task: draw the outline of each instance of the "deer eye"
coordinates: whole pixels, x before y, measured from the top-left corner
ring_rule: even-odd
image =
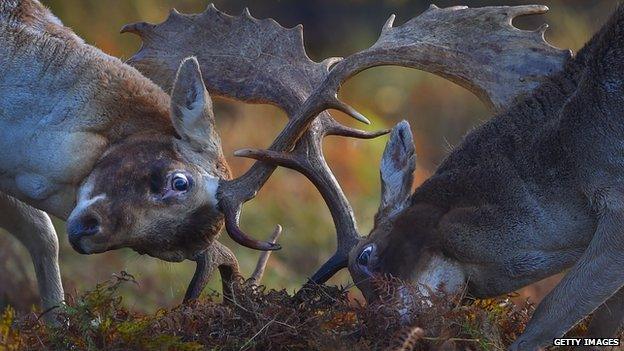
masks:
[[[177,173],[175,174],[174,174],[171,180],[171,185],[172,189],[180,192],[184,192],[188,190],[190,186],[190,184],[189,180],[185,174],[181,173]]]
[[[370,262],[370,258],[373,251],[373,245],[369,245],[363,249],[357,258],[357,261],[358,265],[366,267],[368,266]]]

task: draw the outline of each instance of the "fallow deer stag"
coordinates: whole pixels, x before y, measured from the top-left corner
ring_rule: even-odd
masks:
[[[349,264],[351,274],[368,299],[376,299],[376,291],[370,279],[384,273],[427,286],[423,291],[442,289],[455,292],[467,284],[468,292],[478,297],[489,297],[507,293],[569,268],[564,278],[539,305],[524,332],[511,346],[511,350],[535,350],[548,345],[594,311],[588,334],[594,337],[615,337],[624,322],[624,234],[620,233],[624,222],[624,165],[622,140],[624,136],[624,7],[619,7],[603,27],[575,57],[566,60],[562,70],[547,77],[539,87],[525,97],[517,98],[493,118],[465,136],[463,142],[450,153],[431,177],[411,193],[412,176],[415,166],[412,137],[407,123],[394,128],[381,164],[382,202],[373,230],[352,249]]]
[[[231,236],[246,237],[237,226],[241,204],[253,197],[277,165],[299,170],[315,184],[328,204],[336,226],[338,245],[336,253],[312,276],[312,281],[320,284],[346,265],[350,250],[349,268],[356,282],[370,300],[376,296],[369,277],[386,272],[430,286],[454,291],[467,283],[471,293],[477,296],[501,295],[572,266],[572,271],[538,309],[527,330],[511,349],[534,349],[551,341],[611,297],[598,311],[591,331],[603,336],[614,331],[621,320],[619,290],[623,282],[618,269],[621,240],[614,231],[619,223],[618,177],[619,124],[606,120],[608,114],[619,115],[622,89],[618,63],[621,11],[577,56],[546,44],[543,35],[546,27],[524,32],[512,26],[513,17],[546,12],[545,6],[533,6],[440,9],[436,7],[395,28],[392,16],[383,28],[380,39],[370,48],[343,59],[329,59],[319,64],[308,59],[302,46],[301,28],[282,30],[271,20],[254,20],[247,11],[242,17],[230,17],[210,7],[200,15],[183,15],[173,11],[164,23],[157,25],[143,23],[126,26],[123,31],[136,33],[145,40],[142,48],[129,62],[165,88],[172,84],[177,61],[188,55],[197,55],[209,91],[245,101],[271,103],[283,108],[291,118],[269,150],[241,150],[235,154],[260,160],[241,179],[220,182],[217,198]],[[357,117],[359,113],[335,98],[342,81],[363,70],[377,65],[399,65],[431,71],[460,84],[476,94],[499,115],[466,137],[464,143],[451,153],[437,172],[411,195],[412,175],[415,165],[414,147],[407,122],[395,126],[381,164],[382,200],[371,235],[359,238],[351,208],[323,159],[320,146],[323,136],[331,134],[365,137],[374,135],[339,127],[325,110],[332,107]],[[594,157],[610,155],[598,164]]]
[[[26,246],[33,260],[44,308],[49,309],[64,299],[58,264],[58,239],[47,213],[67,221],[69,241],[79,253],[90,254],[125,247],[169,261],[194,260],[198,262],[197,270],[185,298],[195,298],[217,265],[226,278],[238,273],[236,259],[229,249],[214,240],[224,224],[217,205],[218,182],[231,178],[215,128],[210,98],[203,84],[197,61],[191,57],[181,63],[171,87],[171,96],[135,69],[85,43],[36,0],[2,0],[0,4],[0,176],[0,227],[12,233]],[[280,247],[273,242],[253,243],[264,250]],[[256,277],[261,275],[261,266]]]

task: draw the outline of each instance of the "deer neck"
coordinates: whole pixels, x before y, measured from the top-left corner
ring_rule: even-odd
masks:
[[[74,206],[77,188],[90,172],[96,162],[110,146],[134,134],[147,132],[167,138],[175,135],[168,113],[169,97],[158,87],[131,67],[91,46],[85,44],[65,27],[54,27],[42,32],[35,27],[16,24],[6,20],[0,11],[0,83],[0,190],[64,219]]]

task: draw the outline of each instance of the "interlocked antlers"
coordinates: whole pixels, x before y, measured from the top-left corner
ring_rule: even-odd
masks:
[[[560,70],[570,51],[553,48],[544,39],[545,25],[534,31],[519,30],[512,25],[513,18],[522,15],[546,13],[548,7],[535,5],[508,7],[488,7],[471,9],[459,6],[441,9],[433,5],[427,11],[398,27],[393,27],[394,15],[390,17],[382,29],[380,37],[373,46],[343,59],[330,58],[318,63],[309,59],[303,46],[302,26],[285,29],[272,19],[255,20],[247,10],[239,17],[227,16],[211,5],[202,14],[186,15],[173,10],[165,22],[157,25],[142,23],[128,25],[121,30],[138,34],[143,40],[143,47],[128,62],[168,91],[180,61],[189,56],[196,56],[200,64],[206,86],[211,93],[253,103],[267,103],[277,105],[289,115],[289,121],[267,150],[238,150],[235,155],[259,160],[240,178],[220,181],[218,196],[219,207],[225,218],[227,231],[234,240],[243,245],[260,250],[278,250],[279,245],[252,239],[239,228],[239,220],[242,204],[253,198],[278,165],[294,169],[306,175],[319,190],[330,209],[335,225],[338,244],[336,252],[310,279],[321,284],[346,265],[348,252],[359,239],[352,208],[324,159],[321,147],[323,136],[336,135],[366,139],[382,135],[388,131],[366,132],[341,125],[325,110],[336,109],[368,124],[365,117],[337,98],[338,89],[346,79],[368,68],[381,65],[396,65],[426,70],[448,79],[470,90],[494,110],[499,110],[510,104],[514,98],[535,88],[545,76]]]

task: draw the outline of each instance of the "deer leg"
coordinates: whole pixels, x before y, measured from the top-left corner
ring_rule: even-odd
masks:
[[[617,293],[612,296],[595,311],[590,324],[587,335],[593,338],[608,338],[616,336],[624,323],[624,288],[620,288]]]
[[[617,293],[612,296],[597,309],[593,314],[586,337],[591,338],[609,338],[616,337],[624,321],[624,288],[620,288]],[[591,346],[578,346],[573,350],[598,350],[605,347]]]
[[[60,274],[58,259],[59,244],[57,235],[50,219],[46,213],[36,209],[14,198],[0,192],[0,227],[11,233],[27,248],[33,262],[38,283],[38,287],[44,311],[58,306],[64,299],[64,294]],[[43,316],[50,322],[54,322],[54,313],[47,313]]]
[[[578,322],[591,313],[619,290],[624,284],[624,271],[621,267],[624,263],[624,234],[622,230],[624,226],[624,204],[620,204],[618,199],[606,204],[599,219],[596,231],[588,247],[579,260],[565,277],[547,296],[537,308],[532,318],[529,322],[523,334],[515,341],[509,350],[536,350],[540,347],[551,345],[553,338],[560,337]]]

